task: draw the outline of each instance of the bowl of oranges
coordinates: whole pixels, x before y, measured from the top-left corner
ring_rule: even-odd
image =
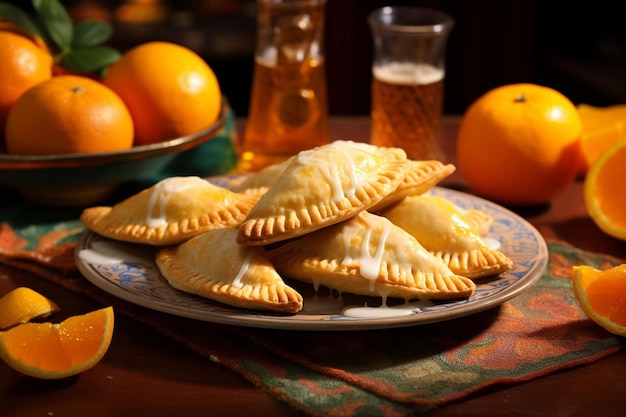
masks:
[[[217,78],[207,63],[193,51],[181,45],[168,42],[145,42],[122,53],[98,44],[108,36],[106,23],[89,22],[89,29],[76,25],[68,19],[67,24],[74,27],[74,38],[65,40],[38,32],[36,23],[20,25],[2,18],[2,12],[22,23],[28,19],[18,9],[6,10],[0,8],[0,77],[9,88],[0,88],[0,185],[18,190],[28,200],[49,205],[66,206],[91,205],[108,197],[123,183],[147,179],[164,170],[179,156],[200,147],[223,133],[230,110],[226,98],[222,96]],[[62,44],[54,46],[41,39],[56,39]],[[53,1],[58,13],[62,15],[63,9],[59,2]],[[48,11],[44,8],[37,11],[43,21]],[[235,149],[225,149],[231,157]]]
[[[217,119],[206,128],[196,133],[177,137],[156,143],[132,146],[124,150],[71,153],[58,153],[41,155],[0,153],[0,186],[17,189],[25,199],[39,204],[57,206],[81,206],[93,204],[109,197],[124,183],[144,181],[159,175],[188,154],[200,149],[204,145],[210,146],[209,142],[221,133],[225,127],[229,109],[225,99]]]

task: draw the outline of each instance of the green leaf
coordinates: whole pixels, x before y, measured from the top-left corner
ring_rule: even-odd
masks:
[[[100,71],[117,61],[121,55],[118,51],[113,48],[105,46],[94,46],[90,47],[82,47],[73,49],[61,55],[61,62],[64,67],[72,71],[80,73]]]
[[[73,23],[71,18],[61,3],[57,0],[33,0],[33,5],[36,11],[42,25],[54,43],[62,50],[70,49],[73,39]]]
[[[31,17],[25,12],[23,10],[12,4],[4,2],[0,2],[0,16],[1,16],[8,21],[15,24],[28,32],[46,40],[46,38],[42,31]]]
[[[113,27],[109,24],[105,22],[94,20],[87,20],[77,23],[74,27],[74,37],[72,47],[82,47],[93,46],[101,44],[108,40],[113,35]]]

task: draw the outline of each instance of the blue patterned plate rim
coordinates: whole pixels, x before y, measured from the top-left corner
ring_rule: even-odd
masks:
[[[101,289],[121,299],[150,309],[183,317],[216,323],[249,327],[294,330],[361,330],[413,326],[449,320],[477,313],[494,307],[517,296],[537,282],[547,266],[548,252],[546,244],[540,233],[528,222],[513,212],[490,201],[463,192],[441,187],[435,187],[428,193],[446,198],[461,208],[482,210],[494,219],[487,237],[500,241],[500,250],[513,260],[514,266],[511,270],[487,280],[478,280],[475,294],[468,299],[440,302],[430,307],[420,308],[419,312],[409,316],[386,318],[353,318],[344,316],[340,310],[327,314],[306,314],[284,315],[246,310],[225,305],[208,299],[183,292],[171,287],[161,275],[153,260],[156,248],[113,241],[89,231],[84,232],[77,245],[75,256],[77,266],[86,279]],[[112,265],[88,263],[79,256],[80,250],[89,249],[100,240],[116,246],[121,250],[133,253],[133,261]],[[214,184],[225,185],[234,177],[230,176],[209,177]]]

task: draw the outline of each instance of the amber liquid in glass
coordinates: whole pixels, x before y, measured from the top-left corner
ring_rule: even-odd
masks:
[[[443,156],[439,144],[439,133],[443,101],[443,71],[427,65],[405,64],[391,64],[381,67],[375,67],[372,88],[372,123],[371,142],[377,146],[396,147],[404,149],[410,159],[434,159],[441,160]]]
[[[279,162],[300,151],[328,143],[329,139],[328,125],[325,69],[323,61],[312,60],[302,63],[283,63],[272,65],[257,58],[255,64],[252,97],[241,156],[241,170],[250,172],[257,171],[265,166]]]

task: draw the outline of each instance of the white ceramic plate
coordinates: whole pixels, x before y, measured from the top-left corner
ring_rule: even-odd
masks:
[[[380,298],[354,296],[345,294],[340,298],[322,288],[317,295],[308,284],[290,282],[304,297],[304,311],[294,315],[284,315],[246,310],[232,307],[177,290],[170,286],[160,274],[154,262],[155,248],[113,241],[88,231],[83,234],[77,245],[76,262],[83,275],[96,286],[113,295],[137,305],[179,316],[211,322],[252,327],[299,330],[358,330],[410,326],[448,320],[476,313],[496,306],[518,295],[531,286],[541,277],[547,264],[547,247],[542,237],[534,227],[514,213],[492,202],[464,193],[436,186],[430,193],[444,197],[462,208],[482,210],[494,218],[493,224],[487,238],[500,244],[500,250],[513,260],[514,266],[510,271],[494,277],[477,281],[477,288],[474,295],[466,299],[425,304],[408,315],[374,318],[352,318],[343,314],[343,307],[367,305],[371,307],[382,304]],[[95,262],[82,251],[98,252],[102,250],[112,250],[122,255],[118,262]],[[316,307],[314,311],[307,312],[307,300]],[[320,301],[326,301],[326,309],[319,309]],[[222,179],[216,178],[212,181],[219,184]]]

